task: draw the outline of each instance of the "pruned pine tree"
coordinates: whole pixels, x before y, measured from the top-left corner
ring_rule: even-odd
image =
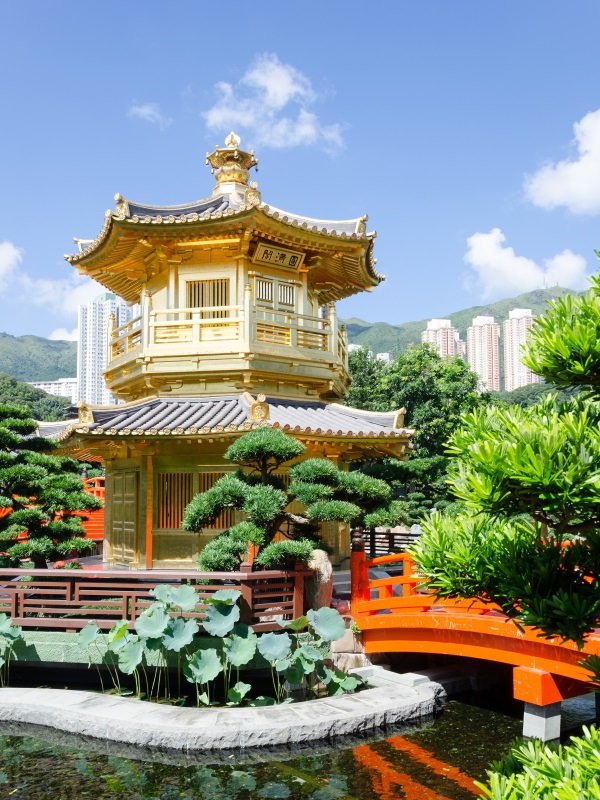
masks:
[[[225,457],[240,467],[237,472],[225,475],[209,490],[195,496],[186,509],[182,525],[185,530],[197,531],[216,520],[220,513],[228,509],[243,512],[245,519],[222,533],[206,545],[198,559],[201,570],[236,570],[244,559],[250,543],[258,549],[254,564],[263,568],[280,568],[292,565],[296,562],[307,563],[311,552],[319,544],[319,526],[321,522],[330,521],[369,526],[398,524],[405,519],[404,505],[392,499],[392,490],[384,481],[370,477],[358,471],[342,472],[330,460],[313,458],[298,462],[289,469],[289,485],[286,490],[278,473],[283,465],[299,459],[304,454],[305,446],[282,431],[265,426],[249,432],[238,439],[226,452]],[[304,508],[303,513],[292,513],[288,508],[294,501],[300,501]],[[281,541],[272,541],[279,531],[286,537]]]
[[[580,393],[562,402],[550,394],[532,407],[488,408],[471,412],[451,438],[449,450],[454,459],[449,471],[449,484],[467,511],[452,517],[434,513],[424,524],[424,533],[413,551],[418,567],[426,577],[430,588],[444,596],[477,597],[494,601],[519,622],[537,627],[547,636],[558,636],[582,645],[585,635],[600,625],[600,319],[600,276],[596,275],[587,294],[554,300],[549,311],[535,323],[523,361],[549,382],[567,388],[580,387]]]
[[[80,473],[80,463],[73,459],[49,454],[55,446],[51,441],[37,436],[37,423],[30,418],[27,410],[18,406],[0,405],[0,548],[0,563],[4,566],[19,566],[22,561],[32,561],[35,568],[46,568],[47,562],[70,555],[89,551],[93,546],[93,541],[84,538],[83,519],[72,512],[90,511],[101,507],[101,502],[84,491]]]

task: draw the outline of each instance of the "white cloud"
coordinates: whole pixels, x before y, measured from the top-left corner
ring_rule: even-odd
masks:
[[[85,304],[107,290],[104,287],[88,278],[80,275],[73,270],[67,277],[57,280],[33,277],[22,268],[24,251],[9,241],[0,242],[0,297],[10,295],[11,299],[46,309],[49,316],[57,317],[72,325],[77,316],[79,305]],[[49,338],[62,338],[73,339],[75,335],[64,328],[59,328],[51,334]]]
[[[23,258],[23,251],[12,243],[8,241],[2,241],[0,244],[0,292],[3,292],[10,288],[15,274]]]
[[[149,102],[150,103],[136,104],[132,105],[128,111],[128,116],[140,119],[151,124],[157,125],[163,131],[172,124],[172,118],[162,113],[158,104]]]
[[[214,85],[218,95],[216,103],[202,114],[208,129],[212,131],[227,132],[232,129],[246,132],[254,144],[268,146],[279,149],[300,146],[319,145],[331,152],[343,147],[342,126],[338,123],[324,125],[310,108],[319,98],[308,77],[291,65],[282,63],[276,54],[267,53],[257,57],[236,85],[221,81]]]
[[[578,154],[573,158],[547,164],[530,176],[526,176],[524,187],[527,198],[535,205],[548,209],[564,206],[575,214],[600,214],[600,109],[586,115],[579,121],[574,124],[574,143]]]
[[[559,285],[566,288],[577,289],[586,289],[586,260],[581,256],[567,249],[547,260],[541,265],[529,258],[516,254],[513,248],[505,244],[506,238],[501,229],[495,228],[487,233],[477,232],[467,239],[468,248],[464,260],[475,272],[482,299],[487,300],[534,290],[546,286]]]
[[[48,339],[52,340],[71,341],[78,341],[78,329],[77,327],[72,330],[68,330],[65,328],[56,328],[48,335]]]

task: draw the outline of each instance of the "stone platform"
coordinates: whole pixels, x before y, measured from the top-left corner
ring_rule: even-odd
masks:
[[[219,708],[196,709],[167,706],[139,700],[84,691],[37,688],[0,688],[0,721],[32,724],[73,734],[163,750],[191,751],[268,747],[330,739],[348,734],[355,734],[401,723],[414,722],[431,717],[439,708],[443,690],[439,684],[414,676],[393,674],[378,667],[368,667],[353,671],[367,680],[371,688],[353,694],[267,707]]]

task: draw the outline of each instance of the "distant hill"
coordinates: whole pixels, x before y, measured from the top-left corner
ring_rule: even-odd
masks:
[[[390,352],[393,356],[404,351],[409,345],[420,343],[421,332],[425,329],[428,320],[412,321],[395,325],[383,322],[370,323],[357,318],[351,318],[345,321],[347,328],[349,342],[366,347],[374,352]],[[466,340],[467,329],[471,324],[473,317],[480,315],[494,316],[496,322],[501,323],[508,318],[509,311],[515,308],[531,308],[533,315],[538,316],[544,312],[547,302],[551,299],[575,292],[558,287],[547,289],[537,290],[481,306],[477,306],[439,316],[450,319],[461,335],[461,339]]]
[[[0,331],[0,371],[8,374],[21,381],[49,381],[65,377],[75,377],[77,369],[77,343],[69,341],[56,341],[30,335],[16,337]]]

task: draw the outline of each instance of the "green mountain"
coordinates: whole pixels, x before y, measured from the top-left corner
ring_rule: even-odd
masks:
[[[49,381],[65,377],[75,377],[77,372],[77,342],[65,341],[56,341],[30,335],[16,337],[0,332],[0,371],[8,374],[21,381]]]
[[[349,342],[366,347],[374,352],[390,352],[392,356],[404,351],[409,345],[421,343],[421,332],[425,329],[428,320],[412,321],[395,325],[383,322],[370,323],[357,318],[351,318],[345,321],[347,328]],[[533,315],[538,316],[543,313],[549,300],[575,292],[558,287],[547,289],[537,290],[494,302],[487,305],[477,306],[440,316],[450,319],[459,332],[462,340],[466,340],[467,329],[471,324],[473,317],[480,315],[494,316],[496,322],[501,323],[508,318],[509,311],[515,308],[531,308]]]

